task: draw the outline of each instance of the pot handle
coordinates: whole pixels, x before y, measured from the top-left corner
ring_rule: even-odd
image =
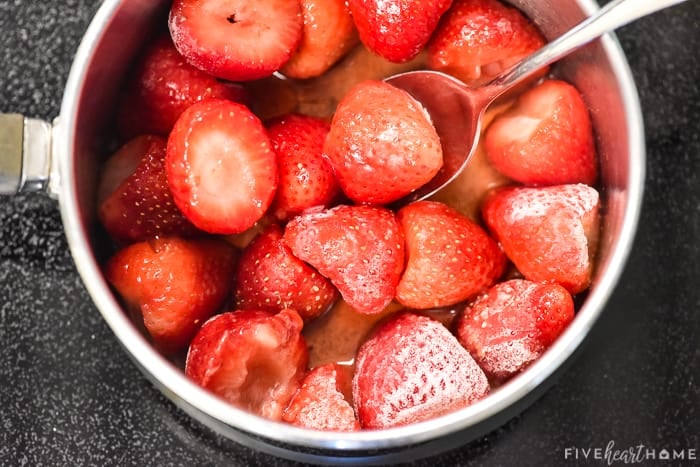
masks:
[[[52,169],[51,165],[53,125],[40,119],[27,118],[18,114],[0,114],[0,195],[11,195],[27,192],[49,192],[52,196],[57,191],[51,189]]]

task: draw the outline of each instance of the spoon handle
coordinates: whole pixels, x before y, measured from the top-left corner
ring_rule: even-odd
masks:
[[[642,17],[667,7],[681,3],[686,0],[614,0],[561,36],[543,47],[491,81],[487,86],[504,91],[528,78],[538,70],[562,58],[571,52],[606,33]]]

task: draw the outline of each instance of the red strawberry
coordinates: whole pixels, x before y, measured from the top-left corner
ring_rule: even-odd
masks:
[[[409,313],[400,313],[379,327],[375,334],[362,345],[357,354],[355,374],[353,380],[353,395],[355,408],[363,428],[378,429],[399,426],[431,419],[465,407],[487,395],[489,391],[489,384],[484,373],[469,354],[442,324],[425,316]]]
[[[260,120],[245,106],[225,100],[213,99],[197,103],[190,107],[180,116],[168,140],[166,166],[168,180],[176,204],[193,224],[207,232],[225,234],[240,233],[251,227],[261,218],[272,202],[277,185],[277,167],[268,136]]]
[[[243,252],[240,260],[235,282],[234,293],[237,309],[257,309],[269,311],[278,311],[284,308],[294,308],[307,321],[317,317],[329,308],[336,298],[336,291],[328,281],[305,263],[295,257],[283,241],[280,226],[272,225],[258,236],[253,241]]]
[[[142,136],[130,141],[119,149],[105,164],[102,171],[98,196],[99,204],[98,217],[112,238],[121,243],[128,243],[166,235],[189,235],[198,232],[175,205],[168,186],[165,168],[166,140],[156,136]]]
[[[312,117],[291,114],[276,119],[268,125],[268,134],[276,154],[279,173],[279,183],[274,205],[274,211],[279,219],[287,219],[311,207],[318,206],[327,206],[334,198],[338,192],[339,188],[330,164],[322,155],[324,143],[330,127],[326,121]]]
[[[187,357],[185,369],[186,375],[200,385],[238,407],[271,420],[280,421],[283,411],[293,396],[305,374],[308,358],[306,345],[300,333],[303,325],[302,319],[294,310],[286,309],[276,314],[255,310],[245,310],[223,313],[212,318],[205,323],[192,341]]]
[[[535,26],[520,11],[497,0],[455,0],[454,5],[441,21],[428,46],[428,63],[431,68],[449,73],[470,84],[483,84],[524,57],[542,47],[546,42]]]
[[[406,240],[407,260],[406,268],[397,289],[397,300],[407,307],[421,309],[445,307],[463,301],[490,286],[501,276],[505,268],[506,258],[495,241],[478,225],[453,209],[441,203],[429,201],[421,201],[408,205],[400,210],[397,216],[403,229]]]
[[[296,256],[312,265],[335,285],[347,303],[360,313],[373,314],[382,312],[395,296],[396,289],[404,264],[404,239],[399,225],[392,212],[384,208],[365,206],[339,206],[329,210],[307,213],[291,220],[286,229],[284,239]]]
[[[596,158],[591,121],[586,105],[577,89],[564,81],[548,80],[520,96],[516,104],[498,118],[489,126],[485,136],[485,147],[490,161],[500,172],[521,183],[535,185],[553,185],[573,183],[593,184],[596,179]]]
[[[550,283],[545,284],[515,279],[495,285],[468,307],[458,321],[457,326],[458,339],[476,360],[479,365],[490,377],[500,380],[506,379],[521,371],[538,358],[564,330],[574,317],[574,304],[571,296],[561,285]]]
[[[342,189],[349,198],[358,203],[386,204],[399,199],[425,184],[436,175],[442,165],[442,149],[439,137],[423,107],[406,92],[383,82],[365,81],[352,88],[338,105],[323,152],[330,160]]]
[[[174,0],[170,9],[169,27],[175,46],[190,64],[217,77],[234,81],[244,81],[262,78],[271,75],[289,60],[298,45],[302,35],[303,21],[299,2],[295,0]]]
[[[237,84],[221,82],[204,72],[188,64],[174,47],[169,37],[163,37],[153,43],[148,49],[136,68],[128,83],[123,99],[120,103],[118,117],[119,133],[124,138],[130,138],[144,134],[168,135],[179,115],[188,107],[196,102],[211,98],[227,99],[239,102],[248,101],[243,87]]]
[[[357,33],[346,0],[300,0],[303,16],[303,35],[298,49],[291,59],[281,70],[285,75],[293,78],[304,79],[320,76],[356,45],[358,41]]]
[[[211,239],[186,240],[172,237],[133,244],[119,251],[106,263],[105,276],[129,307],[140,310],[146,328],[159,348],[167,353],[179,350],[187,345],[201,324],[222,306],[230,292],[230,284],[235,265],[235,250],[222,241]]]
[[[557,282],[573,294],[586,289],[590,283],[599,232],[599,194],[594,188],[581,184],[538,188],[512,187],[498,190],[489,196],[482,207],[482,214],[488,226],[500,242],[506,254],[526,279],[539,282]]]
[[[355,415],[352,405],[346,400],[345,393],[349,393],[351,382],[348,371],[339,365],[330,363],[313,369],[306,375],[301,386],[284,412],[283,420],[294,425],[317,430],[340,431],[355,431],[360,429],[360,425]]]
[[[349,0],[350,8],[362,41],[370,50],[393,62],[404,62],[416,57],[426,44],[437,25],[440,18],[452,4],[452,0]]]

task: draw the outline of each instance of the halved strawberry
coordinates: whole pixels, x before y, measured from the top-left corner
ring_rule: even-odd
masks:
[[[440,22],[428,46],[428,60],[430,68],[450,73],[468,84],[477,85],[485,83],[524,57],[542,47],[546,41],[534,25],[520,11],[497,0],[455,0],[453,6]]]
[[[195,234],[197,230],[184,216],[174,203],[167,181],[165,169],[166,140],[156,136],[141,136],[128,142],[109,158],[103,167],[98,190],[98,216],[103,225],[112,238],[118,242],[125,243],[149,239],[158,236]]]
[[[554,185],[574,183],[593,184],[597,177],[595,148],[592,127],[588,110],[578,90],[568,83],[558,80],[547,80],[521,95],[514,106],[494,120],[486,131],[484,143],[490,162],[502,173],[512,179],[529,185]]]
[[[238,102],[247,102],[246,92],[241,85],[221,82],[212,76],[188,64],[175,48],[168,36],[158,39],[150,46],[130,77],[122,99],[119,104],[118,119],[119,134],[126,139],[145,134],[157,134],[167,137],[179,115],[188,107],[196,102],[211,98],[227,99]]]
[[[105,276],[130,308],[142,315],[144,325],[157,347],[168,353],[178,351],[187,345],[201,324],[223,305],[230,292],[231,277],[234,272],[236,254],[234,249],[222,241],[213,239],[196,239],[188,240],[172,237],[133,244],[117,252],[105,265]]]
[[[437,174],[443,163],[440,139],[427,114],[420,103],[404,91],[379,81],[365,81],[353,87],[338,105],[323,152],[331,162],[343,192],[352,200],[358,203],[387,204],[397,200],[424,185]]]
[[[348,369],[336,364],[331,363],[314,368],[305,377],[300,387],[283,414],[283,420],[294,425],[317,430],[340,431],[355,431],[360,429],[360,425],[355,415],[353,407],[346,398],[345,394],[350,392],[351,380]]]
[[[497,190],[487,198],[482,208],[483,217],[489,228],[500,242],[506,254],[526,279],[539,282],[557,282],[573,294],[586,289],[590,284],[599,233],[599,194],[594,188],[581,184],[574,184],[539,188],[513,187]]]
[[[349,5],[361,39],[366,46],[375,53],[393,62],[404,62],[416,57],[426,44],[437,25],[440,18],[452,4],[452,0],[349,0]]]
[[[347,303],[360,313],[373,314],[382,312],[395,296],[397,286],[404,264],[404,240],[402,231],[392,212],[384,208],[365,206],[348,206],[342,205],[329,210],[306,213],[291,220],[284,234],[284,239],[296,256],[312,265],[335,285]]]
[[[478,225],[468,218],[442,203],[429,201],[420,201],[406,206],[399,211],[397,216],[403,229],[406,241],[407,259],[405,271],[397,288],[397,300],[405,306],[418,309],[438,308],[452,305],[465,300],[492,285],[502,274],[505,268],[506,258],[496,242]]]
[[[257,309],[269,311],[278,311],[285,308],[295,308],[305,321],[315,318],[328,309],[336,298],[335,288],[321,275],[301,260],[295,257],[282,239],[282,232],[280,226],[272,225],[256,237],[253,241],[242,253],[235,279],[234,295],[237,309]]]
[[[489,377],[499,380],[504,380],[521,371],[541,356],[544,352],[564,330],[574,317],[574,306],[572,297],[562,286],[552,283],[540,283],[519,279],[515,279],[497,284],[488,290],[467,307],[457,323],[457,335],[460,342],[466,348]]]
[[[234,81],[246,81],[265,77],[280,69],[290,58],[297,47],[302,35],[303,22],[299,0],[174,0],[170,10],[169,27],[175,46],[189,63],[217,77]]]
[[[357,415],[363,428],[378,429],[399,426],[431,419],[463,408],[487,395],[489,391],[489,384],[485,375],[474,360],[451,333],[439,322],[427,317],[411,313],[399,313],[380,326],[378,330],[359,348],[353,382],[353,397]]]
[[[268,124],[268,134],[277,157],[279,176],[278,188],[273,209],[278,218],[284,220],[301,213],[306,209],[317,206],[327,207],[337,194],[339,190],[338,184],[330,164],[323,156],[323,148],[330,126],[325,120],[301,115],[291,114],[277,118]]]
[[[357,33],[346,0],[300,0],[303,16],[303,35],[297,51],[281,70],[288,77],[303,79],[319,76],[325,72],[358,43]]]
[[[273,151],[265,129],[259,119],[245,106],[225,100],[211,99],[191,105],[178,119],[168,140],[166,163],[167,177],[176,204],[189,220],[200,229],[212,233],[227,234],[240,233],[251,227],[261,218],[272,202],[277,185],[277,168]]]

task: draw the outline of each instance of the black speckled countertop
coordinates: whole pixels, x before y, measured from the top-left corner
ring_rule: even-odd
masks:
[[[619,449],[642,444],[659,452],[663,449],[685,451],[685,466],[700,463],[700,94],[700,2],[693,0],[624,28],[618,34],[634,74],[645,113],[648,153],[646,194],[639,231],[624,276],[579,357],[553,388],[520,416],[494,432],[459,449],[415,464],[420,466],[453,465],[608,465],[603,461],[585,461],[565,448],[604,448],[612,440]],[[253,452],[211,434],[174,407],[140,373],[120,347],[92,303],[72,263],[55,202],[43,196],[0,197],[0,465],[138,465],[238,465],[284,466],[292,464]],[[12,111],[49,120],[57,115],[69,66],[81,36],[98,5],[98,0],[56,0],[51,2],[0,0],[0,112]],[[666,465],[658,460],[648,465]]]

